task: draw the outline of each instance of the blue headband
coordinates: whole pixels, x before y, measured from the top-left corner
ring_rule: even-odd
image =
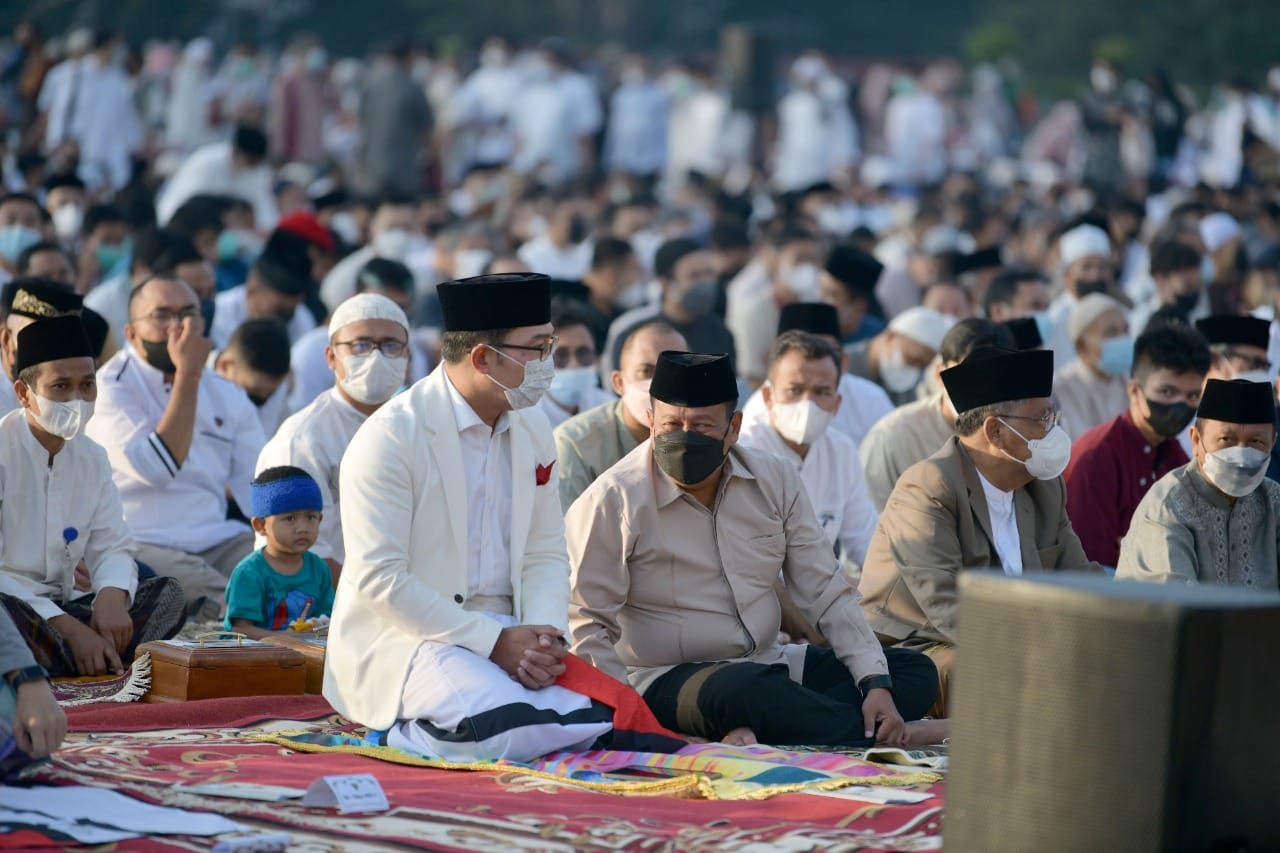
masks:
[[[263,518],[301,510],[322,511],[323,501],[318,484],[310,477],[295,476],[290,478],[264,483],[252,483],[251,488],[251,516],[255,518]]]

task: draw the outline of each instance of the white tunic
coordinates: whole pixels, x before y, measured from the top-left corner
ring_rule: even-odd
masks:
[[[86,435],[106,450],[123,505],[125,519],[138,542],[199,554],[246,531],[244,523],[226,519],[228,490],[242,508],[250,507],[250,481],[264,439],[256,410],[239,387],[209,370],[203,371],[198,392],[195,424],[188,456],[180,466],[156,431],[167,405],[170,391],[160,371],[146,363],[129,347],[118,352],[98,372],[99,395],[94,416],[86,428]]]
[[[48,619],[64,614],[55,602],[74,598],[74,568],[82,558],[87,564],[95,594],[108,587],[125,590],[131,602],[137,586],[134,542],[123,518],[120,496],[111,480],[112,472],[106,453],[96,444],[82,436],[65,443],[52,460],[33,435],[23,410],[15,411],[0,419],[0,545],[4,567],[0,574],[0,591],[26,601],[41,618]]]
[[[869,497],[856,447],[849,438],[829,427],[812,445],[804,458],[785,444],[769,419],[765,409],[762,414],[752,418],[744,416],[740,439],[744,446],[768,452],[787,460],[796,466],[824,533],[834,548],[837,544],[849,559],[861,566],[878,522],[878,515]]]
[[[192,197],[201,194],[216,194],[233,196],[248,202],[254,208],[255,228],[269,230],[275,226],[278,216],[273,190],[272,169],[265,164],[252,169],[233,169],[231,162],[232,148],[228,141],[207,144],[192,153],[160,190],[156,203],[157,221],[165,225],[180,206]]]
[[[246,285],[241,285],[219,293],[215,298],[215,312],[213,321],[209,330],[209,335],[218,349],[224,348],[234,331],[249,318],[246,296]],[[314,315],[304,306],[299,306],[295,311],[287,326],[291,344],[295,343],[316,326]]]
[[[847,374],[842,374],[838,388],[842,401],[830,427],[850,438],[856,447],[861,444],[863,438],[880,419],[894,410],[894,406],[883,388],[868,379]],[[757,419],[763,415],[768,418],[761,392],[757,390],[751,394],[743,409],[744,421]]]
[[[1001,560],[1004,572],[1011,576],[1021,576],[1023,572],[1023,565],[1020,539],[1017,527],[1013,497],[1014,493],[1000,490],[979,473],[978,475],[987,501],[995,549]]]
[[[288,418],[259,454],[255,473],[260,473],[267,468],[288,465],[297,467],[309,473],[319,485],[323,501],[323,515],[317,540],[310,550],[321,558],[343,562],[345,555],[341,525],[338,483],[341,460],[351,439],[366,419],[365,415],[350,405],[335,388],[331,388],[299,412]]]

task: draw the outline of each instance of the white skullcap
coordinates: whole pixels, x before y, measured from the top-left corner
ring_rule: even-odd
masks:
[[[943,339],[954,324],[955,320],[933,309],[918,306],[910,308],[893,318],[889,325],[889,329],[922,345],[935,351],[939,350]]]
[[[962,233],[953,226],[946,224],[939,224],[929,229],[923,236],[921,243],[921,251],[926,255],[937,255],[961,250]]]
[[[1059,252],[1061,265],[1064,269],[1079,259],[1091,256],[1109,258],[1111,253],[1110,241],[1106,232],[1094,225],[1082,224],[1064,233],[1059,239]]]
[[[792,75],[801,81],[807,83],[815,82],[824,76],[827,70],[824,62],[819,58],[812,56],[802,56],[795,61],[791,68]]]
[[[1115,298],[1103,293],[1092,293],[1079,301],[1073,310],[1069,320],[1068,328],[1073,341],[1077,341],[1093,322],[1109,311],[1118,309],[1122,314],[1126,312],[1125,306]]]
[[[371,293],[359,293],[341,303],[331,316],[328,328],[330,339],[344,326],[357,322],[369,320],[387,320],[397,323],[409,332],[409,324],[404,311],[385,295]]]
[[[1216,212],[1207,215],[1200,220],[1199,227],[1199,233],[1208,253],[1215,252],[1224,245],[1241,235],[1240,226],[1232,216],[1224,212]]]

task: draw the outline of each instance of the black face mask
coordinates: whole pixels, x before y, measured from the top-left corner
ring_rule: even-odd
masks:
[[[1173,304],[1174,309],[1179,313],[1185,315],[1189,315],[1191,311],[1195,309],[1200,299],[1200,294],[1197,290],[1192,292],[1175,296]]]
[[[720,439],[689,431],[675,431],[656,436],[653,440],[653,451],[655,460],[662,471],[677,482],[686,485],[694,485],[705,481],[723,464],[726,454],[723,443],[729,428]]]
[[[1152,401],[1148,398],[1146,402],[1150,412],[1146,419],[1149,426],[1158,434],[1166,438],[1171,438],[1180,434],[1193,419],[1196,412],[1196,408],[1185,403],[1166,404]]]
[[[575,216],[570,219],[568,233],[568,237],[571,243],[577,244],[585,240],[588,235],[588,224],[581,216]]]
[[[145,359],[148,364],[166,374],[176,373],[176,368],[168,350],[168,338],[160,341],[139,340],[145,353]]]
[[[296,309],[288,309],[290,310],[278,312],[275,315],[276,318],[286,325],[290,324],[295,315]]]
[[[200,302],[200,311],[204,324],[204,334],[207,336],[212,324],[214,317],[216,305],[214,299],[202,299]]]
[[[250,401],[258,408],[262,408],[268,401],[270,397],[263,396],[259,396],[246,392],[246,394]]]
[[[1077,281],[1076,287],[1078,299],[1082,299],[1089,295],[1096,293],[1105,293],[1108,288],[1108,282],[1104,279],[1095,279],[1091,280],[1083,280]]]

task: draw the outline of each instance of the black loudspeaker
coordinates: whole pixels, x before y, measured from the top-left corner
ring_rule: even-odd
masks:
[[[772,112],[776,103],[775,90],[773,45],[770,37],[759,31],[743,25],[733,25],[722,28],[720,41],[719,72],[721,81],[728,85],[733,109],[758,115]]]
[[[957,664],[951,708],[953,725],[943,833],[946,853],[1067,853],[1144,853],[1148,851],[1280,851],[1280,797],[1274,777],[1280,761],[1280,595],[1217,587],[1187,587],[1115,582],[1100,576],[1058,574],[1016,579],[993,573],[961,573]]]

